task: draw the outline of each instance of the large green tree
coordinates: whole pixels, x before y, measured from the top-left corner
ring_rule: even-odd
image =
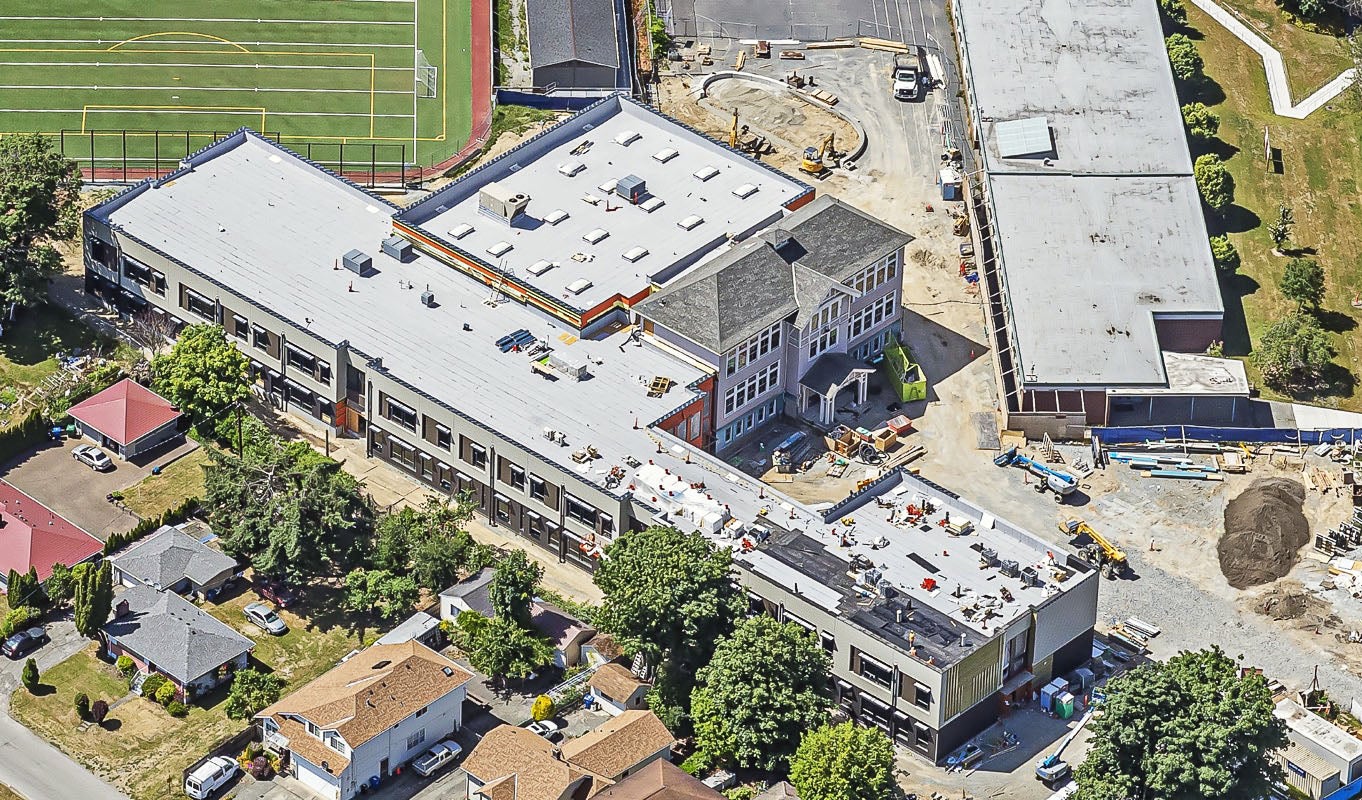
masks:
[[[0,138],[0,299],[7,303],[30,304],[46,300],[46,281],[61,271],[63,262],[53,243],[73,238],[79,229],[81,177],[79,166],[56,150],[48,137],[36,134],[13,134]]]
[[[409,575],[398,575],[382,569],[355,569],[345,577],[346,605],[349,610],[357,612],[376,611],[382,619],[391,620],[399,619],[410,612],[420,595],[420,591],[414,579]]]
[[[1221,158],[1214,154],[1206,154],[1198,157],[1194,163],[1194,178],[1204,202],[1213,210],[1220,211],[1233,203],[1234,191],[1233,179]]]
[[[846,722],[835,726],[824,725],[805,734],[790,762],[790,780],[797,790],[800,800],[888,800],[895,785],[894,770],[895,753],[893,743],[880,729]]]
[[[229,341],[221,325],[199,324],[183,328],[170,351],[156,356],[152,363],[155,389],[197,422],[208,421],[231,405],[249,395],[249,360]]]
[[[106,561],[97,566],[81,571],[75,587],[73,606],[73,618],[77,631],[83,636],[94,637],[108,620],[112,609],[113,592],[110,563]]]
[[[495,563],[493,576],[489,586],[489,600],[497,617],[512,621],[524,628],[531,628],[531,606],[540,580],[543,574],[543,567],[529,558],[523,550],[516,549],[511,551]]]
[[[1321,382],[1323,374],[1336,352],[1327,335],[1312,315],[1296,312],[1274,323],[1263,335],[1252,355],[1254,363],[1262,373],[1266,383],[1275,388],[1288,391],[1314,388]]]
[[[465,528],[472,515],[472,506],[465,502],[452,502],[430,497],[421,508],[404,507],[398,511],[381,516],[376,525],[372,562],[375,567],[395,572],[410,572],[420,587],[437,591],[457,582],[464,572],[480,569],[491,561],[490,549],[474,541]]]
[[[373,521],[372,510],[361,495],[358,480],[343,471],[339,463],[312,450],[305,442],[285,442],[263,430],[263,424],[250,424],[243,456],[214,450],[205,469],[205,505],[228,553],[251,564],[259,572],[296,580],[348,571],[363,564],[362,546],[369,542]]]
[[[1323,267],[1314,259],[1297,257],[1289,260],[1279,281],[1279,288],[1286,298],[1296,303],[1299,308],[1317,309],[1324,298],[1325,288],[1325,275]]]
[[[522,627],[513,620],[499,617],[487,618],[475,612],[465,611],[458,616],[453,637],[456,645],[467,655],[470,664],[475,670],[500,681],[523,678],[552,661],[554,653],[552,647],[541,634]]]
[[[1173,74],[1180,81],[1191,84],[1200,82],[1204,76],[1204,63],[1193,41],[1187,35],[1176,33],[1166,37],[1166,47]]]
[[[809,631],[791,623],[780,623],[765,614],[746,619],[718,645],[708,666],[698,672],[698,683],[690,697],[697,749],[709,763],[770,770],[784,769],[805,733],[826,721],[829,704],[830,660]]]
[[[228,716],[233,719],[250,719],[257,713],[278,700],[286,682],[276,675],[249,668],[240,670],[234,675],[225,709]]]
[[[1287,743],[1284,723],[1274,716],[1272,695],[1262,676],[1250,672],[1241,678],[1237,663],[1217,648],[1183,653],[1167,661],[1143,665],[1109,683],[1102,714],[1091,722],[1092,744],[1084,762],[1076,769],[1077,800],[1122,800],[1148,797],[1163,800],[1202,800],[1206,798],[1253,798],[1269,796],[1275,782],[1282,779],[1282,770],[1269,755]]]

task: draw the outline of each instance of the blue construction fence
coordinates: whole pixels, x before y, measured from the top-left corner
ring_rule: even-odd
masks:
[[[1095,428],[1091,429],[1092,437],[1106,447],[1166,440],[1164,439],[1216,442],[1275,443],[1314,445],[1325,443],[1351,443],[1362,437],[1362,429],[1343,428],[1314,430],[1306,430],[1271,428],[1232,428],[1172,425],[1167,426],[1117,427]]]
[[[1357,800],[1357,798],[1362,797],[1362,777],[1325,796],[1322,800]]]

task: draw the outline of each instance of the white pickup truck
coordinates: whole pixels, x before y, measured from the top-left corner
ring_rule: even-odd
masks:
[[[909,54],[895,54],[892,75],[893,82],[892,87],[894,97],[899,100],[909,101],[918,99],[921,95],[923,79],[925,75],[924,61],[921,47],[915,46]]]

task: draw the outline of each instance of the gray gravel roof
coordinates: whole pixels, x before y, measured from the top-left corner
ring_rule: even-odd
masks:
[[[576,61],[618,68],[619,62],[614,6],[611,0],[527,0],[527,16],[531,65],[537,68],[550,66],[568,61]]]
[[[115,615],[122,603],[127,603],[128,612],[114,618],[102,628],[107,636],[154,664],[158,670],[184,684],[196,679],[255,647],[252,641],[173,592],[161,591],[145,586],[127,588],[114,599]]]
[[[133,544],[108,560],[121,571],[149,585],[164,587],[172,586],[186,577],[196,584],[203,585],[237,567],[236,561],[225,554],[206,545],[174,526],[163,526],[150,536]]]

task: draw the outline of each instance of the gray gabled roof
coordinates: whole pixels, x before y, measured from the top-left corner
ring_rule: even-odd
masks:
[[[486,616],[491,616],[495,613],[490,600],[490,583],[495,573],[494,568],[486,567],[479,572],[442,591],[439,596],[460,598],[469,609]]]
[[[823,195],[780,221],[774,228],[718,256],[634,307],[642,316],[720,355],[777,321],[796,313],[795,326],[804,325],[830,291],[840,288],[871,263],[907,245],[913,237],[835,198]]]
[[[146,586],[136,586],[127,589],[114,599],[115,617],[103,627],[104,634],[182,684],[198,678],[254,648],[254,642],[172,592],[162,591]],[[125,613],[119,613],[124,603],[128,605]]]
[[[611,0],[527,0],[527,15],[531,66],[536,69],[571,61],[577,61],[609,67],[613,69],[620,67],[614,4]]]
[[[874,372],[873,368],[867,367],[865,363],[844,353],[830,352],[820,356],[800,379],[800,384],[824,396],[831,395],[834,389],[843,385],[856,372]]]
[[[120,571],[154,587],[170,587],[187,577],[196,585],[204,585],[238,566],[236,561],[225,554],[206,545],[174,526],[163,526],[148,537],[131,545],[109,559]]]

